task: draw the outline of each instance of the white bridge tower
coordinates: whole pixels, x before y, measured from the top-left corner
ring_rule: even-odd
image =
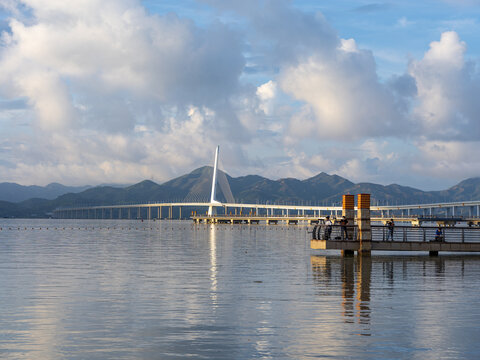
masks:
[[[210,203],[208,210],[208,216],[212,216],[213,214],[213,207],[221,203],[216,200],[215,201],[216,193],[217,173],[218,164],[219,146],[216,147],[214,165],[212,181],[212,185]]]

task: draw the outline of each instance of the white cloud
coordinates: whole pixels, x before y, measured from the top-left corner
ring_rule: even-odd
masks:
[[[430,138],[457,139],[468,139],[477,138],[480,134],[480,121],[478,117],[480,107],[476,93],[480,88],[480,79],[476,73],[474,64],[465,62],[466,44],[460,39],[457,33],[451,31],[443,33],[440,40],[432,42],[429,49],[420,61],[412,61],[409,67],[409,73],[415,79],[418,93],[417,105],[414,109],[414,113],[422,129],[422,134]]]
[[[33,136],[13,141],[13,147],[5,155],[9,162],[18,164],[7,179],[27,183],[47,181],[60,181],[72,183],[125,182],[140,180],[155,171],[158,180],[166,180],[172,175],[210,162],[210,149],[224,139],[241,139],[245,130],[230,106],[230,98],[235,95],[239,86],[238,80],[244,65],[243,40],[227,26],[219,23],[199,28],[192,22],[170,14],[163,16],[149,15],[137,0],[91,0],[78,2],[26,0],[2,4],[11,10],[10,31],[3,33],[0,57],[0,93],[7,99],[24,99],[33,113]],[[20,10],[24,4],[33,14],[28,18]]]
[[[397,20],[397,26],[404,28],[412,24],[413,24],[413,22],[408,20],[406,17],[402,17]]]
[[[259,108],[265,115],[272,115],[274,110],[275,102],[277,95],[277,83],[271,80],[263,84],[257,88],[256,94],[260,101]]]
[[[480,152],[480,141],[469,141],[465,142],[455,141],[427,141],[419,142],[417,145],[420,151],[420,155],[413,164],[412,168],[416,173],[423,174],[427,173],[434,177],[443,179],[454,178],[461,173],[463,178],[479,176],[480,162],[478,155]]]
[[[218,21],[198,26],[191,20],[173,15],[150,15],[137,0],[94,0],[78,1],[4,0],[1,4],[11,12],[10,28],[2,34],[0,53],[0,95],[12,102],[18,101],[23,106],[14,110],[0,106],[1,152],[0,171],[10,180],[28,183],[64,182],[77,184],[107,182],[131,182],[153,177],[160,181],[210,163],[215,145],[221,144],[227,171],[242,175],[250,171],[277,178],[285,176],[308,177],[322,171],[339,174],[356,181],[396,182],[401,179],[409,180],[409,170],[419,177],[434,174],[470,174],[478,166],[476,158],[447,157],[457,151],[478,151],[476,143],[480,137],[480,103],[477,99],[480,88],[478,64],[465,59],[467,47],[455,32],[447,32],[431,44],[422,59],[411,60],[406,74],[400,74],[387,81],[380,80],[372,51],[359,47],[354,39],[341,39],[322,15],[302,12],[287,0],[204,0],[229,14],[221,21],[239,20],[231,26]],[[433,166],[421,166],[411,158],[414,152]],[[403,58],[400,53],[384,50],[383,57]],[[256,68],[245,70],[245,52]],[[409,25],[407,18],[400,18],[397,25]]]
[[[332,49],[332,57],[326,57],[320,54],[316,54],[296,65],[284,67],[281,72],[279,82],[283,90],[298,100],[304,101],[311,110],[315,117],[308,116],[302,125],[298,118],[293,120],[292,127],[303,127],[311,129],[313,121],[316,132],[310,133],[311,136],[333,139],[348,139],[366,136],[376,136],[388,134],[394,131],[398,133],[401,126],[402,117],[397,108],[394,97],[387,87],[379,82],[376,72],[374,59],[370,52],[363,50],[358,50],[354,41],[350,39],[342,42],[339,48]]]

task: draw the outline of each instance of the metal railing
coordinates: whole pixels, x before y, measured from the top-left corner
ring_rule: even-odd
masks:
[[[420,242],[437,242],[460,243],[480,243],[480,227],[441,227],[442,235],[437,237],[436,233],[438,227],[422,226],[418,227],[406,226],[395,226],[393,232],[393,239],[389,235],[390,230],[387,226],[377,225],[371,225],[372,237],[372,241]],[[320,225],[315,225],[312,231],[312,239],[324,240],[347,241],[358,241],[358,226],[346,226],[346,233],[342,230],[342,226],[338,225],[334,225],[330,226],[322,224]]]
[[[372,241],[400,241],[405,242],[409,241],[424,242],[429,242],[433,241],[457,243],[470,242],[480,242],[480,228],[476,227],[441,227],[442,235],[437,237],[436,232],[438,227],[423,226],[419,227],[403,226],[395,226],[393,233],[393,240],[389,235],[390,229],[385,226],[372,225]]]
[[[327,225],[323,224],[319,224],[314,226],[311,233],[313,239],[324,240],[349,241],[356,241],[358,238],[358,227],[356,226]]]

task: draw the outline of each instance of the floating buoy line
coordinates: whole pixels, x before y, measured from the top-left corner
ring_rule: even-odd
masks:
[[[191,226],[177,227],[134,227],[130,226],[98,227],[94,227],[86,226],[88,227],[76,226],[54,227],[49,226],[47,227],[30,227],[8,226],[0,227],[0,231],[75,231],[88,231],[111,230],[121,230],[125,231],[138,230],[143,231],[152,230],[185,230],[189,229],[198,230],[210,229],[210,224],[205,224],[202,226],[192,224]],[[305,227],[281,227],[266,225],[250,224],[252,225],[244,225],[240,227],[240,230],[245,229],[262,229],[266,230],[297,231],[305,231]],[[214,227],[215,230],[226,230],[239,229],[239,227],[237,226],[226,225],[222,227]]]

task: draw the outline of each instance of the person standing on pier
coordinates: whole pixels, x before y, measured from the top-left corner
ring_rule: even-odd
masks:
[[[388,228],[386,240],[387,242],[390,238],[392,242],[394,240],[393,236],[394,234],[394,230],[395,224],[393,219],[391,219],[391,220],[387,222],[387,228]]]
[[[435,240],[433,241],[440,242],[444,241],[444,238],[442,228],[441,229],[440,225],[436,231],[436,232]]]
[[[330,240],[330,238],[332,230],[332,226],[333,224],[331,220],[330,221],[330,216],[326,216],[325,227],[325,240]]]
[[[342,217],[339,222],[339,223],[341,227],[341,236],[342,240],[348,240],[347,226],[348,222],[348,221],[345,216],[342,216]]]

